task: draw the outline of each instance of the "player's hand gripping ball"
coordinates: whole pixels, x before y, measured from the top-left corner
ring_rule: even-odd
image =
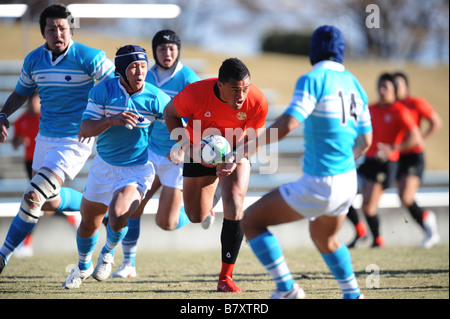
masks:
[[[201,152],[202,160],[207,163],[212,164],[225,163],[227,155],[231,152],[231,147],[227,140],[223,137],[219,135],[208,135],[202,139],[201,144],[202,149]]]

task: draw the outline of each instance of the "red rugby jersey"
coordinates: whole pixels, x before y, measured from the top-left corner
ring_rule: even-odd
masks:
[[[268,112],[268,102],[263,92],[254,85],[250,83],[249,93],[242,107],[238,110],[234,110],[226,103],[220,100],[214,92],[214,87],[218,80],[217,78],[212,78],[192,83],[187,86],[178,94],[174,97],[173,102],[178,113],[184,117],[189,117],[186,128],[188,132],[191,143],[198,145],[203,137],[216,132],[227,138],[232,148],[245,137],[246,132],[249,128],[258,129],[264,127],[265,123],[265,119]]]
[[[373,130],[373,140],[371,145],[366,154],[367,157],[375,157],[378,150],[377,145],[378,143],[393,144],[400,144],[406,135],[417,126],[414,121],[413,117],[405,106],[399,102],[395,102],[388,106],[381,106],[378,104],[373,104],[369,106]],[[398,161],[400,154],[399,150],[395,150],[389,154],[389,160],[394,161]]]
[[[420,97],[416,97],[408,96],[404,101],[400,101],[405,105],[412,115],[416,125],[420,127],[421,119],[428,119],[432,117],[435,111],[428,101],[425,99]],[[424,145],[422,144],[408,150],[404,150],[400,153],[403,154],[422,153],[424,150]]]
[[[14,137],[19,137],[23,140],[25,148],[25,154],[24,156],[25,160],[31,161],[33,158],[35,146],[35,138],[38,133],[39,129],[39,121],[40,115],[34,115],[28,112],[24,112],[14,123]]]

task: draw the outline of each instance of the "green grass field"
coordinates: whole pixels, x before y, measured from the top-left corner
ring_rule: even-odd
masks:
[[[138,277],[129,279],[121,279],[111,278],[103,282],[98,282],[92,278],[86,279],[80,289],[68,290],[61,286],[73,264],[77,262],[76,254],[39,255],[25,259],[13,258],[0,276],[0,299],[163,299],[267,299],[275,286],[270,277],[254,256],[247,244],[244,244],[235,268],[234,280],[245,291],[241,294],[226,294],[216,292],[216,284],[220,263],[220,255],[218,251],[166,252],[138,251],[137,263]],[[351,251],[355,271],[361,289],[368,299],[449,299],[449,245],[441,245],[429,250],[423,250],[415,248],[356,249]],[[338,299],[342,297],[336,282],[317,251],[312,249],[285,250],[285,256],[292,273],[301,286],[305,289],[308,299]],[[121,262],[122,255],[119,248],[113,272]],[[375,269],[379,269],[379,277],[376,277]]]

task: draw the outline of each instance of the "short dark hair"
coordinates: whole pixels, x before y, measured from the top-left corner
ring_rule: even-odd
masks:
[[[397,93],[397,83],[394,76],[392,74],[388,73],[384,73],[379,76],[378,82],[377,84],[379,88],[380,83],[384,81],[388,81],[392,83],[394,87],[395,93]]]
[[[407,87],[408,87],[408,79],[407,75],[403,72],[397,72],[393,74],[394,79],[395,78],[398,77],[402,77],[404,80]]]
[[[69,24],[71,28],[72,29],[73,29],[74,19],[71,14],[72,13],[68,10],[66,6],[62,4],[54,4],[45,8],[41,14],[40,17],[39,21],[41,33],[44,37],[44,34],[46,23],[47,18],[51,18],[68,19]]]
[[[250,77],[250,72],[246,66],[243,62],[236,58],[230,58],[223,61],[223,62],[219,70],[218,80],[223,83],[227,82],[231,79],[238,81],[240,81],[247,77]]]

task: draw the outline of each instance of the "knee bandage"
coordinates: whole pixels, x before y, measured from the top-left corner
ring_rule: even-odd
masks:
[[[44,170],[40,170],[32,179],[29,184],[22,198],[19,214],[19,217],[26,222],[37,222],[37,221],[41,214],[41,207],[47,200],[51,200],[58,196],[60,191],[61,187],[57,179],[50,171]],[[35,199],[31,205],[25,200],[25,196],[32,191],[36,195],[34,199]]]

